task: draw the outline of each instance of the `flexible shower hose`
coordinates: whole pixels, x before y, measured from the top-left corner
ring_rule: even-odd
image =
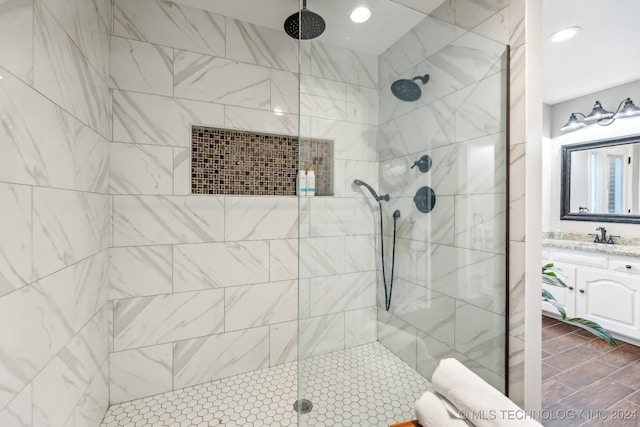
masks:
[[[397,216],[394,213],[393,218],[394,222],[393,241],[392,251],[391,274],[389,282],[389,287],[387,287],[387,283],[385,269],[384,244],[383,219],[382,210],[382,204],[378,200],[379,206],[380,215],[381,245],[381,254],[382,272],[385,295],[385,307],[386,311],[390,311],[391,300],[392,296],[395,262],[396,233]]]

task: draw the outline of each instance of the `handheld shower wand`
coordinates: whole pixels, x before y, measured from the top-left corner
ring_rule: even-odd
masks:
[[[369,190],[369,191],[377,202],[378,202],[382,201],[380,200],[389,201],[389,197],[390,198],[388,194],[386,195],[379,196],[376,192],[371,186],[364,182],[360,180],[357,179],[353,181],[354,183],[355,184],[359,186],[363,186]]]

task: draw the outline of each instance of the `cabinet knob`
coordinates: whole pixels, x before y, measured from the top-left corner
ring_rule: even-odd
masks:
[[[585,293],[585,290],[584,289],[580,289],[579,292],[583,294]]]
[[[568,289],[571,291],[573,291],[574,288],[572,286],[568,286]]]
[[[630,265],[625,265],[626,270],[627,269],[631,269],[633,267]]]

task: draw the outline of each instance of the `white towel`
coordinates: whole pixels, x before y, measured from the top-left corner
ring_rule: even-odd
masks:
[[[432,427],[467,427],[471,425],[459,417],[459,411],[449,402],[441,396],[437,395],[431,391],[427,391],[415,402],[415,413],[419,423],[423,426]]]
[[[441,360],[432,377],[432,383],[436,391],[442,395],[467,415],[469,421],[478,427],[512,427],[517,426],[542,427],[542,425],[533,419],[509,399],[455,359],[450,358]]]

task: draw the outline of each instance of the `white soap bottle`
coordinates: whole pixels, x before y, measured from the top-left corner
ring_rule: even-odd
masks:
[[[298,196],[306,196],[307,194],[307,173],[304,169],[304,165],[300,165],[300,169],[298,172],[297,180]]]
[[[306,174],[306,195],[309,196],[315,196],[315,173],[313,169],[313,166],[311,165],[308,170]]]

